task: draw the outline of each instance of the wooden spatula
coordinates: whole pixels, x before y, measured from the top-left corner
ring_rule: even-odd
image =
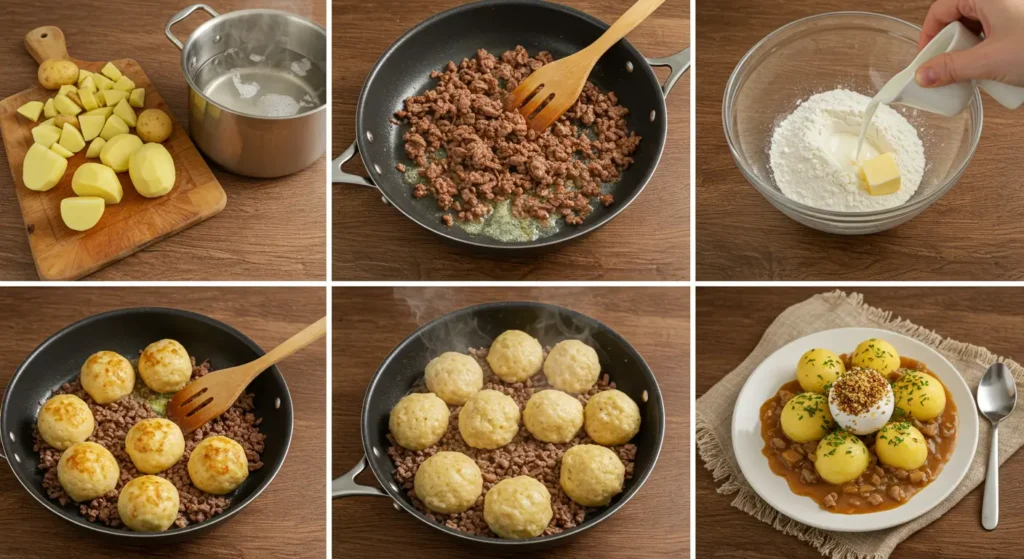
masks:
[[[166,406],[166,416],[180,427],[184,434],[190,433],[225,412],[237,399],[252,380],[260,373],[325,335],[327,322],[326,316],[303,330],[261,357],[247,364],[217,371],[208,374],[191,383],[173,396]]]
[[[594,65],[607,50],[630,32],[662,4],[665,0],[639,0],[592,44],[580,51],[562,59],[547,64],[535,71],[516,87],[505,99],[504,105],[506,110],[518,110],[526,118],[531,129],[541,132],[558,119],[578,98]],[[537,112],[546,99],[551,99],[541,111]]]

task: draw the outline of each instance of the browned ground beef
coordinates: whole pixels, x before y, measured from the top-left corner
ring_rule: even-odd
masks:
[[[264,467],[259,455],[263,452],[265,436],[257,428],[263,420],[253,415],[253,394],[243,393],[231,408],[218,418],[185,436],[186,447],[182,458],[171,468],[156,475],[171,481],[178,489],[180,501],[179,514],[173,526],[184,527],[191,523],[202,522],[226,510],[231,504],[231,497],[208,494],[193,486],[187,471],[187,463],[193,448],[206,437],[216,435],[226,436],[240,443],[247,455],[250,473]],[[102,497],[77,505],[80,513],[89,521],[102,523],[112,527],[123,527],[117,508],[118,495],[125,483],[140,475],[125,450],[125,438],[129,429],[142,419],[158,417],[149,404],[131,394],[107,405],[97,404],[85,391],[78,380],[63,385],[51,395],[74,394],[86,402],[93,413],[96,427],[89,441],[102,445],[113,454],[120,468],[120,478],[115,489]],[[63,505],[74,503],[60,485],[57,475],[57,465],[62,452],[48,445],[34,428],[35,448],[40,457],[39,467],[44,473],[43,486],[48,496]],[[209,362],[197,366],[193,357],[193,380],[209,372]]]
[[[615,181],[630,163],[641,138],[627,130],[625,118],[629,110],[620,106],[614,92],[604,93],[588,80],[577,102],[557,121],[541,134],[529,129],[522,114],[504,111],[503,98],[531,73],[553,59],[550,53],[542,50],[532,59],[521,45],[497,58],[480,48],[473,59],[464,59],[458,66],[450,61],[444,70],[430,73],[438,84],[423,95],[409,97],[395,116],[407,122],[410,128],[403,136],[405,154],[420,167],[421,182],[414,187],[414,197],[434,196],[440,209],[462,221],[477,221],[493,212],[492,203],[511,198],[512,215],[519,218],[532,217],[544,220],[561,217],[569,224],[580,224],[591,212],[590,200],[596,198],[606,207],[614,202],[611,194],[601,194],[601,183]],[[447,157],[434,156],[442,148]],[[406,166],[399,164],[396,168],[402,173]]]
[[[407,492],[415,506],[425,513],[427,517],[453,528],[476,535],[498,537],[488,527],[483,516],[484,496],[489,489],[502,480],[520,475],[528,475],[544,483],[552,497],[553,518],[542,535],[556,534],[582,523],[587,513],[597,509],[580,506],[564,493],[559,483],[561,457],[570,447],[581,444],[595,444],[582,428],[575,439],[565,444],[546,443],[535,439],[523,425],[510,444],[498,449],[490,450],[471,448],[461,437],[458,426],[458,416],[461,406],[449,406],[450,416],[448,431],[437,444],[421,451],[413,451],[397,446],[390,433],[388,454],[395,466],[395,479]],[[417,469],[425,460],[440,451],[459,451],[474,459],[481,470],[483,481],[483,492],[474,505],[464,513],[444,514],[431,512],[415,495],[414,479]],[[467,352],[476,358],[484,372],[484,389],[498,390],[516,400],[521,412],[534,392],[548,388],[546,378],[540,373],[524,383],[507,384],[500,380],[491,370],[485,359],[488,349],[471,349]],[[625,479],[632,479],[636,447],[632,443],[612,448],[625,466]],[[590,397],[599,392],[615,388],[615,383],[609,381],[608,375],[604,375],[590,391],[575,397],[585,406]],[[425,386],[418,386],[414,391],[425,392]]]

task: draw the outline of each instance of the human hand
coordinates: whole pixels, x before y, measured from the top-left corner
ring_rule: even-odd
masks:
[[[965,50],[941,54],[921,66],[916,73],[916,82],[923,87],[936,87],[976,79],[991,80],[1018,86],[1024,86],[1024,0],[938,0],[931,5],[922,28],[918,48],[922,48],[948,24],[958,20],[977,34],[984,32],[985,38],[976,46]]]

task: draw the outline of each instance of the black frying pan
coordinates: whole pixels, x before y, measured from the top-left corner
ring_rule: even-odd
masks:
[[[177,339],[197,361],[209,360],[214,370],[242,364],[262,356],[265,352],[241,332],[217,320],[187,311],[161,308],[132,308],[112,311],[86,318],[61,330],[47,339],[29,355],[15,373],[5,391],[0,417],[3,453],[15,476],[28,493],[45,508],[74,524],[102,535],[128,543],[167,543],[186,540],[234,516],[264,490],[282,466],[291,441],[293,422],[293,408],[287,385],[277,367],[271,367],[258,376],[246,389],[254,395],[255,415],[264,420],[259,429],[267,436],[262,457],[265,466],[251,474],[231,496],[233,501],[229,509],[207,521],[156,533],[134,532],[87,521],[80,515],[76,506],[62,507],[58,502],[48,499],[42,486],[43,475],[38,468],[38,454],[33,451],[33,428],[39,407],[54,388],[77,378],[82,364],[93,353],[100,350],[111,350],[131,357],[152,342],[164,338]]]
[[[647,59],[623,38],[600,59],[589,78],[602,89],[614,91],[621,105],[629,109],[628,127],[642,137],[633,162],[611,189],[616,202],[607,208],[599,205],[580,226],[562,226],[557,233],[532,242],[506,243],[481,235],[473,236],[458,227],[448,228],[441,222],[435,201],[430,197],[413,199],[412,190],[395,168],[397,163],[414,164],[404,155],[402,135],[408,126],[394,126],[387,120],[402,107],[404,98],[423,93],[434,85],[429,72],[443,68],[448,62],[471,58],[480,47],[496,55],[522,44],[531,54],[548,49],[557,60],[582,49],[599,37],[609,26],[582,11],[540,0],[487,0],[457,7],[431,17],[408,31],[383,53],[367,77],[360,94],[356,111],[356,141],[333,162],[332,182],[378,188],[386,202],[423,227],[456,242],[487,248],[522,248],[552,245],[586,234],[611,220],[637,197],[652,176],[663,152],[667,128],[665,97],[689,65],[689,49],[662,59]],[[359,153],[370,178],[342,172],[342,165]],[[670,66],[671,73],[663,87],[650,66]]]
[[[660,452],[664,436],[665,411],[661,394],[653,373],[635,349],[612,329],[597,320],[565,308],[535,302],[504,302],[473,306],[443,316],[418,329],[397,346],[378,368],[367,389],[363,403],[361,432],[365,456],[355,467],[332,483],[332,498],[359,496],[389,496],[400,507],[427,525],[468,542],[526,551],[557,545],[572,539],[611,516],[635,495],[651,473]],[[597,350],[603,373],[607,373],[617,386],[638,404],[642,418],[641,429],[632,441],[637,447],[633,477],[625,482],[623,491],[607,506],[590,515],[578,526],[555,535],[521,540],[513,540],[470,535],[429,519],[413,505],[407,494],[394,480],[394,466],[387,454],[389,443],[386,437],[390,410],[422,377],[428,361],[445,351],[465,352],[469,347],[487,347],[502,332],[511,329],[521,329],[535,336],[547,347],[567,338],[582,339]],[[353,478],[368,465],[383,488],[358,485]]]

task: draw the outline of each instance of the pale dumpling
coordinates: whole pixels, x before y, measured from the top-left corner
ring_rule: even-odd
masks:
[[[557,390],[543,390],[533,394],[528,401],[522,414],[524,426],[537,439],[544,442],[560,444],[569,442],[576,436],[584,422],[584,407],[575,397]]]
[[[519,330],[508,330],[499,335],[493,342],[488,352],[486,359],[494,373],[505,382],[510,383],[522,382],[530,378],[541,370],[544,359],[543,348],[538,340],[527,333]]]
[[[143,532],[158,532],[167,530],[177,518],[180,503],[178,490],[169,480],[153,475],[144,475],[131,480],[120,491],[117,504],[118,513],[123,523],[131,530]]]
[[[79,397],[69,394],[54,396],[47,400],[40,409],[37,418],[37,427],[40,435],[47,444],[59,450],[66,450],[74,444],[86,441],[93,433],[95,426],[95,421],[89,406]]]
[[[459,406],[463,405],[472,394],[482,389],[483,385],[483,371],[476,359],[468,355],[455,352],[445,352],[428,363],[425,370],[425,378],[427,389],[435,394],[448,404]]]
[[[784,406],[780,419],[782,429],[786,436],[791,440],[798,443],[806,443],[819,440],[831,431],[835,424],[829,408],[827,399],[821,394],[810,392],[806,392],[797,395],[790,399]]]
[[[508,444],[518,432],[521,414],[518,406],[512,398],[499,391],[487,389],[478,392],[471,396],[459,414],[459,429],[463,439],[470,447],[481,449],[496,449]]]
[[[946,403],[946,396],[944,387],[937,379],[923,372],[908,369],[893,386],[896,407],[920,421],[929,421],[939,416],[944,410]]]
[[[524,539],[541,535],[547,527],[553,516],[550,493],[543,483],[529,476],[522,475],[500,481],[485,494],[484,518],[489,528],[501,538],[512,539]]]
[[[884,340],[876,338],[871,338],[858,345],[851,357],[851,364],[855,367],[873,369],[885,377],[900,368],[900,357],[894,346]]]
[[[430,511],[447,514],[463,512],[473,506],[482,493],[483,483],[481,471],[473,459],[460,452],[441,451],[424,461],[418,468],[414,478],[414,489],[416,495]]]
[[[590,398],[585,408],[585,418],[584,427],[590,438],[601,445],[612,446],[628,443],[638,433],[641,423],[641,419],[638,406],[628,395],[616,389],[599,392]]]
[[[224,495],[236,489],[247,478],[249,471],[248,462],[244,448],[235,440],[222,436],[213,436],[202,440],[193,450],[188,461],[187,469],[193,485],[203,491],[217,495]]]
[[[73,445],[63,452],[57,466],[58,481],[71,499],[76,502],[88,501],[102,496],[114,490],[120,475],[119,467],[113,455],[101,445],[91,442],[82,442]]]
[[[191,377],[192,371],[192,365],[190,357],[185,348],[177,341],[170,339],[164,339],[152,343],[145,348],[140,356],[138,363],[138,371],[144,382],[149,388],[158,393],[175,393],[185,386]]]
[[[586,444],[571,447],[563,454],[560,471],[560,485],[567,495],[575,502],[583,506],[594,507],[607,505],[612,498],[623,490],[625,466],[613,451],[603,446]]]
[[[867,448],[859,438],[845,430],[837,429],[824,438],[817,446],[816,453],[815,467],[818,473],[823,479],[832,484],[839,485],[855,480],[866,470],[869,464],[869,454]]]
[[[389,423],[389,429],[397,444],[402,447],[411,450],[422,450],[436,444],[447,431],[449,422],[449,410],[445,402],[433,393],[417,393],[407,395],[400,400],[390,412]]]
[[[80,379],[82,386],[92,399],[99,404],[109,404],[133,392],[135,385],[135,371],[128,359],[115,352],[109,351],[101,351],[90,356],[82,366],[80,372]]]
[[[184,454],[185,442],[181,429],[172,421],[161,418],[151,418],[139,421],[127,433],[125,443],[126,451],[133,463],[140,472],[147,474],[154,474],[164,471],[176,464]]]
[[[553,347],[544,362],[543,369],[545,376],[550,384],[560,390],[574,394],[580,394],[589,391],[597,381],[601,371],[598,355],[594,349],[580,340],[568,339],[560,342]]]
[[[924,465],[928,457],[928,449],[927,442],[922,433],[909,422],[891,422],[885,425],[876,435],[875,450],[879,460],[884,464],[906,470],[915,470]]]
[[[815,348],[804,353],[799,360],[797,368],[797,379],[804,391],[809,392],[824,393],[825,386],[835,381],[838,377],[846,372],[845,365],[839,356],[827,349]]]

